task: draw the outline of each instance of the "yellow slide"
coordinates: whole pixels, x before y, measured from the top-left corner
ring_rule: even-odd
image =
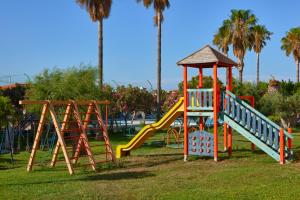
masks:
[[[129,155],[131,150],[135,149],[142,145],[146,139],[147,139],[151,136],[157,131],[161,129],[168,128],[175,120],[177,118],[183,113],[184,109],[184,99],[183,97],[179,99],[179,100],[158,122],[148,125],[147,125],[140,130],[137,134],[128,144],[124,145],[118,145],[116,149],[116,158],[120,158],[122,156]]]

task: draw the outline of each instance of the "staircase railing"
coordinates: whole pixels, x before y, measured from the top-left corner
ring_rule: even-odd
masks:
[[[245,102],[241,100],[232,93],[230,91],[226,91],[223,96],[223,113],[225,114],[245,129],[254,136],[274,150],[279,154],[280,148],[279,144],[280,138],[279,136],[281,127],[276,124]],[[286,145],[288,140],[294,138],[286,131],[284,131],[284,139]],[[285,144],[285,152],[287,157],[291,153]]]

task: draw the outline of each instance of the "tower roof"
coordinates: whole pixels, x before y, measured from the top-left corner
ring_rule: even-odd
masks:
[[[200,65],[207,68],[212,66],[215,63],[217,63],[219,67],[237,66],[238,64],[234,61],[222,53],[213,48],[209,45],[206,45],[206,46],[190,55],[183,59],[178,62],[177,61],[177,65],[186,65],[192,67],[197,67]]]

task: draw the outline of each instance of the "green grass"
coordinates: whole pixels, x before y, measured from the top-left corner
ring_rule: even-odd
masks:
[[[238,135],[234,133],[234,149],[232,157],[228,158],[226,153],[222,152],[223,144],[220,136],[220,161],[216,163],[210,158],[189,157],[189,162],[183,163],[182,149],[174,149],[146,145],[132,152],[131,156],[120,160],[115,164],[107,164],[98,165],[99,173],[92,172],[89,166],[85,166],[86,159],[80,159],[74,175],[70,176],[64,163],[59,163],[53,170],[46,165],[52,156],[46,151],[38,152],[36,162],[40,166],[34,166],[33,171],[29,173],[25,170],[30,153],[22,152],[14,156],[17,161],[14,165],[10,164],[10,155],[0,155],[0,199],[131,199],[251,199],[299,199],[300,183],[300,164],[296,161],[282,166],[261,151],[250,151],[250,143]],[[128,139],[117,136],[110,136],[115,149],[117,144],[126,143]],[[294,134],[295,138],[294,149],[297,159],[300,149],[300,134]],[[163,133],[155,135],[154,140],[161,140]]]

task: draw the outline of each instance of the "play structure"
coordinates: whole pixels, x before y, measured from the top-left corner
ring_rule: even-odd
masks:
[[[184,160],[187,160],[188,155],[211,156],[218,162],[218,152],[219,148],[218,139],[219,135],[218,131],[219,121],[223,121],[224,130],[223,134],[224,140],[224,148],[230,157],[232,153],[232,129],[243,136],[254,145],[276,160],[283,164],[291,157],[292,152],[290,143],[293,137],[289,133],[256,110],[250,105],[241,99],[246,99],[254,102],[254,99],[247,97],[238,97],[232,93],[232,69],[237,66],[237,63],[218,51],[208,45],[178,62],[177,65],[183,66],[183,89],[184,97],[179,100],[165,115],[161,120],[156,123],[145,126],[128,144],[117,146],[116,153],[117,158],[130,154],[130,151],[142,145],[144,141],[152,135],[158,130],[168,128],[176,118],[183,114],[184,122]],[[198,88],[188,88],[188,68],[193,68],[198,70],[199,78]],[[203,88],[203,69],[213,69],[213,88]],[[218,70],[222,69],[226,70],[226,89],[221,92],[218,83]],[[199,129],[189,133],[188,120],[189,117],[199,117]],[[204,130],[205,118],[213,117],[213,134]]]
[[[108,101],[75,101],[72,100],[68,101],[20,101],[21,105],[42,105],[42,110],[30,157],[27,168],[27,171],[31,171],[34,164],[35,157],[38,149],[41,149],[41,145],[39,146],[45,128],[44,127],[46,123],[52,123],[54,126],[57,139],[53,152],[52,159],[50,165],[52,168],[56,165],[60,149],[61,149],[70,174],[74,174],[74,166],[80,157],[86,156],[89,160],[89,164],[94,171],[96,171],[96,164],[109,161],[115,161],[115,159],[107,131],[108,114],[107,107],[109,103]],[[89,142],[87,134],[88,131],[96,131],[101,132],[104,141],[104,145],[97,145],[93,146],[95,150],[99,150],[99,148],[104,148],[104,153],[97,154],[106,156],[104,161],[96,161],[92,147]],[[105,106],[105,123],[103,122],[100,106]],[[96,128],[91,127],[91,123],[98,123]]]

